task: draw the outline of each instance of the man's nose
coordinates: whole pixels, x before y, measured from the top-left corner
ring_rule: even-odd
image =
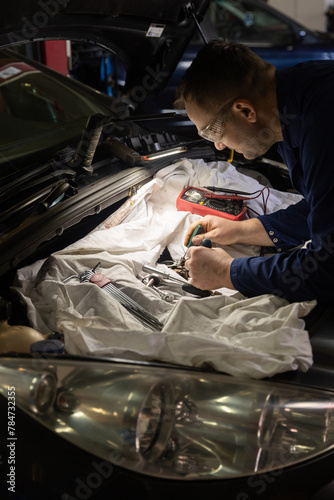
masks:
[[[226,145],[222,142],[217,143],[215,142],[214,144],[217,150],[222,150],[226,148]]]

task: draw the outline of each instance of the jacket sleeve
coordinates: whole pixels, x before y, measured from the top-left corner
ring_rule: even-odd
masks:
[[[267,257],[253,257],[237,258],[232,261],[231,268],[231,279],[235,288],[248,298],[264,294],[273,294],[283,297],[292,302],[317,299],[326,303],[333,303],[334,297],[333,281],[334,271],[334,237],[325,238],[316,245],[312,242],[305,248],[296,250],[289,254],[278,254]]]
[[[271,214],[258,217],[267,232],[278,252],[289,250],[294,247],[300,246],[310,239],[310,230],[308,224],[308,218],[310,210],[306,201],[304,199],[295,204]]]

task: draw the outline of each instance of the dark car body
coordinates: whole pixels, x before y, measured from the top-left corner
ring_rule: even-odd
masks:
[[[18,327],[20,341],[16,348],[4,349],[0,355],[1,465],[0,487],[3,498],[52,500],[130,498],[160,499],[205,496],[235,500],[264,499],[329,499],[333,493],[323,488],[334,479],[334,374],[333,311],[320,303],[305,320],[310,333],[314,362],[308,372],[290,371],[261,380],[233,377],[206,366],[196,367],[112,356],[73,355],[57,350],[61,339],[57,332],[50,332],[53,350],[32,351],[21,348],[30,332],[26,303],[12,288],[18,269],[44,259],[76,242],[112,214],[158,172],[172,161],[183,159],[226,160],[229,153],[219,152],[205,141],[191,141],[168,131],[169,117],[162,117],[160,132],[150,130],[150,124],[157,116],[143,116],[137,113],[150,93],[164,87],[193,36],[196,26],[188,4],[177,1],[113,2],[81,0],[42,2],[16,0],[9,4],[0,22],[2,108],[1,112],[0,165],[1,182],[0,283],[0,337]],[[16,53],[8,46],[54,38],[93,42],[119,55],[127,68],[126,98],[109,98]],[[262,159],[248,162],[236,156],[234,160],[236,167],[264,174],[279,191],[291,191],[286,166]],[[197,14],[204,15],[209,2],[197,0],[192,7]]]

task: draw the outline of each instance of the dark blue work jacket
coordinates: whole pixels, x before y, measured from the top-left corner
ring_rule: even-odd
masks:
[[[333,302],[334,296],[334,62],[311,61],[277,71],[277,99],[284,142],[279,142],[279,151],[289,170],[292,184],[303,196],[304,200],[286,209],[258,217],[275,245],[276,254],[266,257],[251,257],[234,259],[231,268],[231,279],[235,288],[248,297],[269,293],[282,296],[293,302],[302,300],[317,299],[323,302]]]

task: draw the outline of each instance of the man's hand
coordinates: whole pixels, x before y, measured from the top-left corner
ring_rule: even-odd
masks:
[[[194,229],[198,224],[202,225],[204,230],[202,234],[195,236],[191,242],[195,245],[199,245],[204,238],[208,238],[213,242],[222,245],[231,245],[237,243],[241,243],[253,245],[268,246],[273,246],[273,243],[259,220],[255,218],[241,221],[235,221],[217,216],[208,215],[193,223],[186,232],[184,243],[186,246]]]
[[[214,290],[223,287],[234,289],[233,285],[230,278],[230,266],[233,259],[229,254],[222,249],[216,248],[211,249],[204,247],[197,247],[193,246],[188,249],[187,254],[188,258],[185,263],[186,270],[188,269],[192,285],[203,290]]]
[[[209,238],[213,242],[226,245],[235,243],[237,241],[238,233],[238,227],[235,221],[232,221],[221,217],[208,215],[194,223],[189,227],[186,233],[185,238],[185,244],[186,246],[192,233],[196,226],[199,224],[203,227],[204,230],[202,234],[194,237],[192,241],[193,245],[199,245],[204,238]]]

